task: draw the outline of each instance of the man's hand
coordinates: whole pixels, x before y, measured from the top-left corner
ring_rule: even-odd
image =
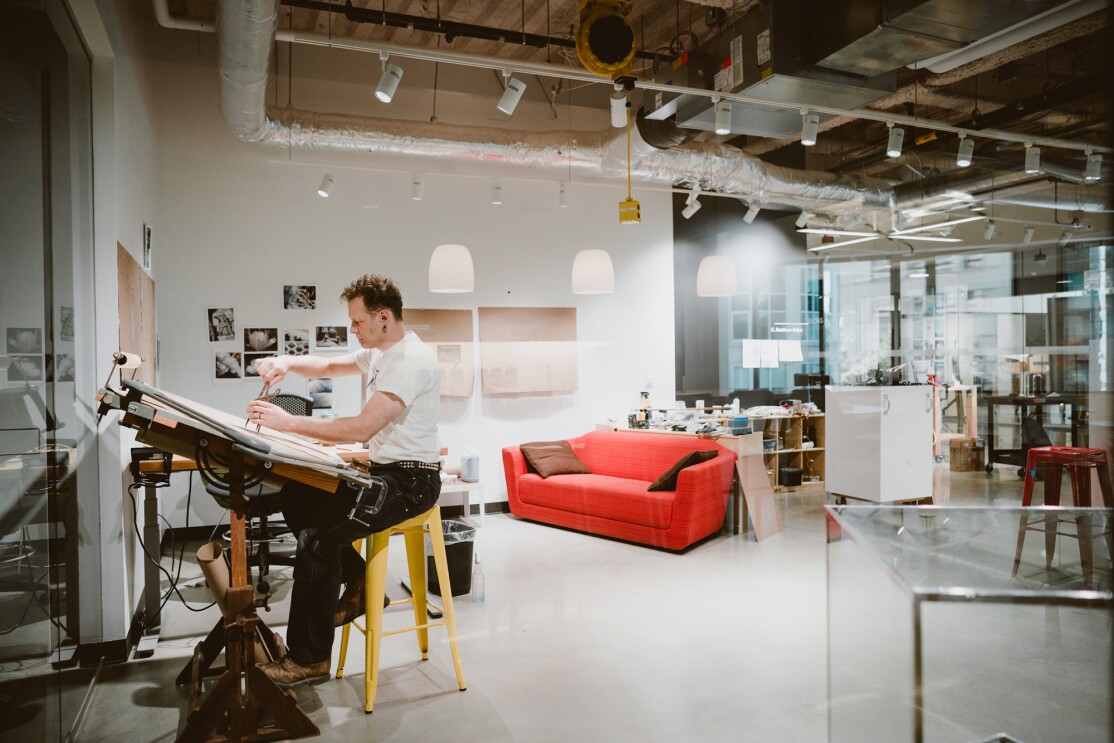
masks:
[[[290,367],[291,357],[283,355],[275,357],[263,357],[255,361],[255,368],[262,380],[267,384],[273,386],[285,376]]]
[[[295,421],[295,417],[281,408],[271,403],[260,400],[254,400],[247,405],[250,424],[261,425],[276,431],[292,431]]]

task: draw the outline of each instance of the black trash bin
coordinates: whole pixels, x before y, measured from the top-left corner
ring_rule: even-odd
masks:
[[[476,528],[459,521],[443,520],[442,525],[445,544],[446,557],[452,596],[458,596],[470,593],[474,540]],[[433,556],[430,553],[427,557],[427,587],[429,592],[438,596],[442,596]]]
[[[798,487],[802,485],[802,469],[794,467],[780,467],[780,484],[787,487]]]

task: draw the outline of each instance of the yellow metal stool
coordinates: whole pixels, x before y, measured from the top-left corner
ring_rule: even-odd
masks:
[[[377,689],[380,642],[382,637],[412,631],[417,632],[419,649],[423,660],[428,660],[428,628],[446,625],[459,689],[463,692],[466,688],[460,658],[439,505],[429,511],[354,543],[357,551],[364,542],[367,565],[365,589],[366,614],[365,627],[354,621],[343,626],[339,662],[335,678],[342,678],[351,627],[355,625],[357,630],[365,635],[365,713],[372,713]],[[383,606],[386,584],[389,538],[393,533],[404,533],[410,579],[411,598],[391,602],[392,604],[413,603],[415,626],[386,631],[382,630]],[[429,533],[439,583],[443,592],[443,607],[427,601],[426,560],[424,538]],[[427,603],[442,612],[443,620],[428,621]]]

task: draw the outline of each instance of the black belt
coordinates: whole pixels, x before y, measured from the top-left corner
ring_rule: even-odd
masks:
[[[432,463],[413,460],[402,460],[390,463],[407,469],[424,469],[434,471],[440,471],[440,463]]]

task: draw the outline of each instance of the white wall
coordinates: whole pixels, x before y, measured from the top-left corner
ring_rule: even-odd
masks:
[[[572,183],[569,209],[558,209],[558,175],[503,170],[504,205],[490,204],[490,177],[465,174],[459,164],[414,160],[402,163],[349,154],[297,153],[240,142],[228,134],[218,114],[213,38],[180,33],[163,39],[171,54],[189,52],[189,56],[148,67],[162,93],[156,108],[161,205],[154,260],[158,294],[161,353],[160,385],[165,389],[229,411],[240,411],[259,391],[256,382],[213,382],[212,351],[239,347],[243,342],[208,343],[205,308],[234,306],[238,331],[253,326],[299,327],[347,322],[337,294],[351,279],[365,272],[385,273],[399,282],[407,307],[469,309],[484,306],[577,307],[580,387],[576,395],[492,400],[475,393],[469,401],[443,404],[440,434],[452,457],[468,444],[478,449],[487,501],[506,500],[500,448],[530,440],[561,438],[586,432],[607,416],[625,416],[649,381],[666,398],[674,394],[671,206],[668,193],[634,191],[642,203],[643,224],[619,227],[616,204],[627,195],[621,186]],[[470,247],[477,273],[475,294],[434,296],[425,289],[428,260],[435,245],[457,241]],[[568,285],[572,262],[578,249],[608,248],[616,269],[616,293],[602,296],[573,296]],[[283,283],[316,284],[320,308],[301,312],[280,308]],[[222,512],[195,486],[189,523],[215,524]],[[164,512],[175,526],[185,523],[183,480],[162,497]],[[357,412],[358,384],[350,379],[336,404],[341,415]],[[326,85],[339,99],[371,98],[369,85]],[[337,180],[330,199],[322,199],[314,193],[327,164]],[[410,199],[411,170],[424,174],[425,194],[421,203]],[[281,385],[290,392],[303,390],[291,379]],[[329,110],[327,101],[317,100],[315,110]]]

